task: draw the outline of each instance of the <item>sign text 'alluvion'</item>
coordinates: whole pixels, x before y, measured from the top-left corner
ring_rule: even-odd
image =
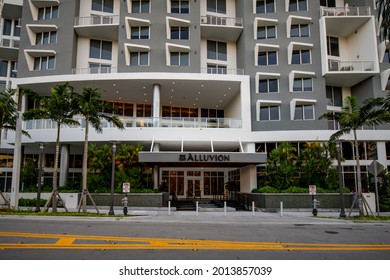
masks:
[[[230,155],[217,154],[213,155],[209,154],[194,154],[188,153],[190,154],[185,154],[179,155],[179,161],[186,162],[229,162],[230,160]]]

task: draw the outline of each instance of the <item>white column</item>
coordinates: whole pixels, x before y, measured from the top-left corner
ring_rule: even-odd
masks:
[[[153,123],[154,127],[158,127],[159,126],[160,110],[161,105],[160,101],[161,85],[157,84],[154,84],[153,87]]]
[[[22,148],[21,144],[22,132],[21,134],[22,128],[22,112],[19,112],[19,116],[17,119],[16,124],[15,139],[14,154],[12,174],[11,196],[10,201],[10,206],[13,207],[18,208],[19,196],[20,178],[20,174],[22,158]]]
[[[60,169],[60,175],[59,182],[59,186],[64,186],[66,183],[68,179],[69,168],[70,146],[69,144],[63,144],[61,147]]]
[[[253,190],[251,189],[257,188],[257,181],[256,166],[254,165],[247,165],[249,166],[242,167],[240,170],[240,191],[243,192],[249,193]]]
[[[158,189],[159,187],[159,167],[158,165],[154,165],[153,168],[153,187],[154,189]],[[153,148],[153,152],[159,152],[160,148],[158,143],[155,143]]]

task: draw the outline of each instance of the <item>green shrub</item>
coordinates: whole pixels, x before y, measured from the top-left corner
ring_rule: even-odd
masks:
[[[279,191],[275,188],[269,186],[265,186],[260,188],[254,189],[253,188],[252,193],[278,193]]]
[[[34,207],[36,206],[37,200],[36,198],[32,199],[28,199],[20,198],[19,201],[19,206],[24,207]],[[43,207],[44,207],[47,201],[46,199],[40,199],[40,206]]]

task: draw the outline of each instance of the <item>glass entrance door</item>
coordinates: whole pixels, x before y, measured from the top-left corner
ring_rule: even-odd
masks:
[[[186,190],[187,194],[187,198],[193,199],[197,198],[201,198],[204,196],[203,191],[203,189],[201,185],[201,179],[187,178],[187,188]]]

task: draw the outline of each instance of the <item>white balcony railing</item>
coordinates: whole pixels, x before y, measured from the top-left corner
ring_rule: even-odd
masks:
[[[241,18],[225,17],[221,17],[208,15],[206,16],[201,16],[201,24],[213,25],[220,26],[225,26],[243,27],[243,19]]]
[[[119,23],[119,15],[113,15],[111,16],[98,16],[80,17],[76,17],[75,20],[75,26],[81,26],[100,25],[118,25]]]
[[[201,71],[203,73],[211,74],[230,75],[244,75],[244,69],[223,68],[219,68],[210,67],[206,68],[202,68]]]
[[[371,10],[369,6],[353,7],[346,6],[344,7],[333,7],[335,8],[329,7],[322,7],[320,13],[321,11],[321,16],[370,16],[371,14]]]
[[[357,72],[366,71],[374,71],[374,61],[345,61],[329,59],[328,62],[329,71],[353,71]]]
[[[212,118],[190,117],[166,118],[153,118],[121,117],[120,119],[126,128],[154,127],[173,128],[233,128],[238,129],[242,127],[242,123],[241,119],[225,118]],[[23,128],[24,130],[49,129],[56,129],[56,124],[54,121],[47,119],[38,119],[32,120],[24,121]],[[103,120],[102,124],[103,128],[114,128],[113,124]],[[84,118],[75,118],[81,125],[81,128],[85,127],[85,122]],[[63,129],[70,129],[80,127],[80,126],[64,126]]]
[[[6,38],[2,38],[0,41],[0,47],[2,47],[13,48],[18,49],[20,45],[20,40],[10,39]]]
[[[112,67],[106,66],[108,67],[102,66],[100,67],[81,68],[76,68],[72,69],[72,74],[80,75],[81,74],[102,74],[117,73],[117,69],[116,67]]]

